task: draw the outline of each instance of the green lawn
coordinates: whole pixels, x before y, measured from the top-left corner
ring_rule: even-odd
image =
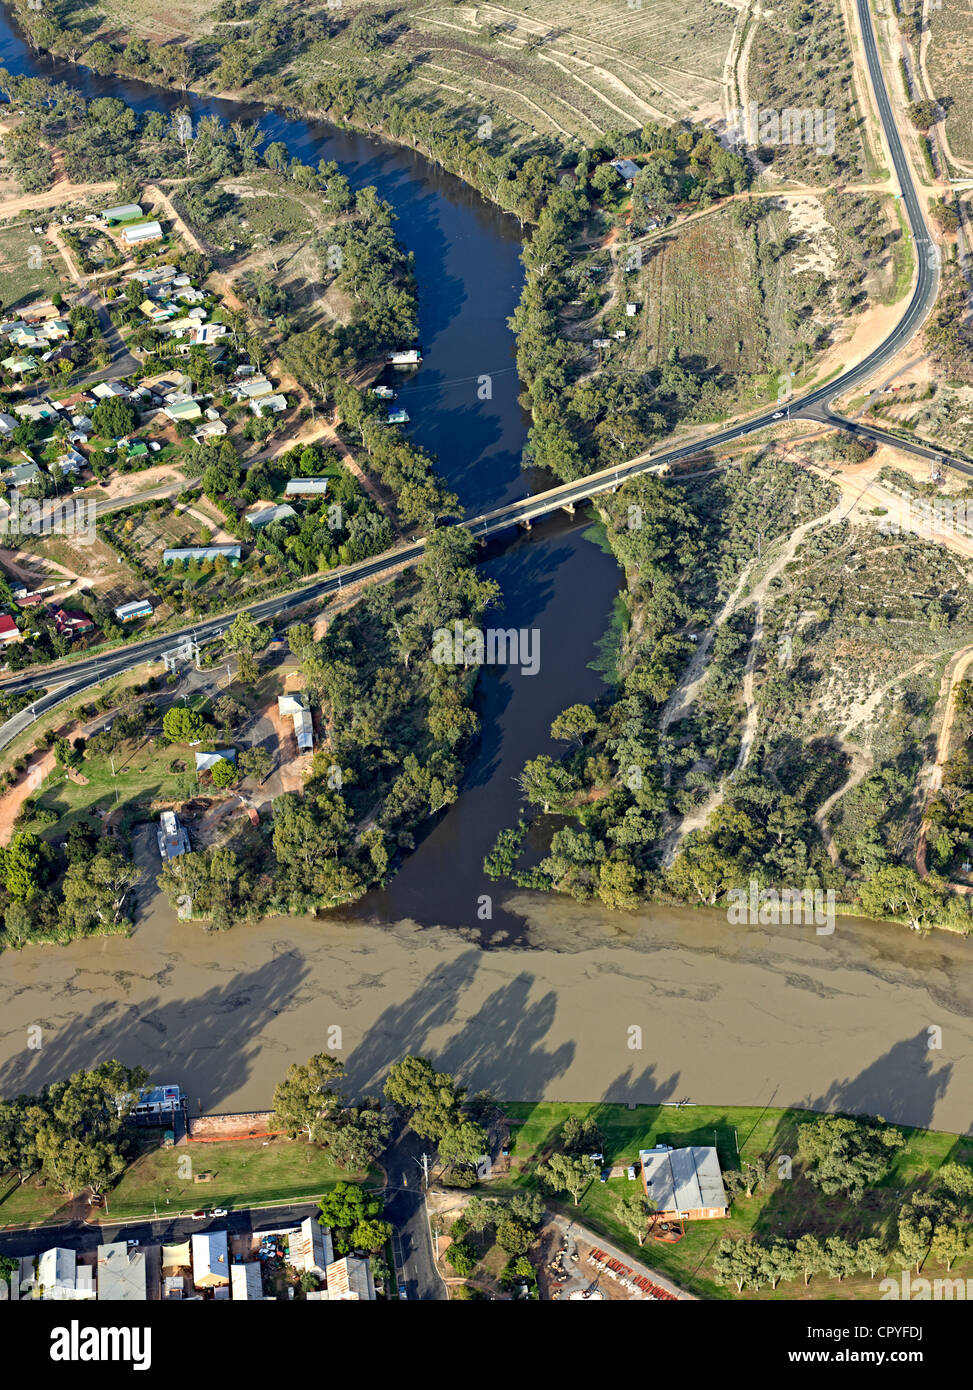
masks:
[[[201,1207],[223,1206],[230,1208],[277,1202],[283,1203],[316,1199],[340,1181],[357,1181],[378,1176],[338,1169],[321,1149],[303,1142],[277,1138],[265,1145],[260,1139],[221,1143],[195,1144],[168,1149],[153,1146],[130,1165],[118,1186],[109,1195],[106,1219],[118,1221],[160,1214],[187,1213]],[[58,1193],[28,1181],[0,1201],[0,1226],[26,1224],[51,1219],[66,1200]],[[190,1159],[193,1175],[212,1174],[212,1180],[196,1183],[192,1176],[180,1177],[180,1165]]]
[[[728,1219],[687,1223],[685,1237],[675,1245],[648,1241],[642,1250],[615,1218],[616,1201],[631,1187],[626,1177],[590,1184],[578,1208],[563,1206],[592,1228],[699,1296],[725,1299],[738,1296],[735,1288],[716,1285],[711,1264],[720,1239],[746,1236],[795,1238],[808,1230],[821,1238],[838,1233],[855,1240],[874,1233],[894,1245],[896,1215],[905,1187],[924,1184],[944,1161],[973,1162],[973,1139],[944,1133],[901,1127],[908,1141],[885,1182],[867,1191],[860,1205],[822,1195],[802,1175],[797,1153],[797,1126],[818,1117],[808,1111],[752,1108],[643,1106],[630,1110],[618,1104],[505,1104],[507,1116],[524,1124],[513,1127],[511,1139],[512,1180],[516,1186],[535,1187],[534,1166],[551,1148],[567,1115],[594,1115],[603,1136],[606,1165],[636,1161],[639,1150],[666,1142],[673,1146],[716,1145],[723,1170],[740,1166],[738,1154],[751,1159],[763,1154],[775,1175],[779,1155],[793,1158],[793,1176],[788,1180],[773,1179],[751,1198],[735,1198]],[[877,1286],[865,1275],[837,1281],[818,1274],[806,1290],[801,1279],[744,1295],[749,1299],[854,1298],[877,1298]],[[973,1251],[965,1261],[956,1261],[951,1276],[973,1277]],[[922,1273],[932,1278],[947,1274],[927,1261]],[[889,1270],[896,1275],[899,1267],[893,1260]]]

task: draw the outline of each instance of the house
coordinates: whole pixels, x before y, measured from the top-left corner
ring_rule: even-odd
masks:
[[[149,451],[148,447],[143,441],[137,440],[132,440],[127,447],[127,457],[130,461],[148,457]]]
[[[227,1231],[208,1231],[193,1234],[191,1240],[192,1252],[193,1279],[195,1287],[204,1289],[222,1286],[229,1287],[230,1279],[229,1272],[230,1268]]]
[[[147,1301],[146,1257],[145,1252],[142,1248],[129,1248],[124,1240],[98,1246],[97,1258],[97,1296],[99,1301]]]
[[[0,412],[0,435],[7,436],[12,434],[18,423],[17,419],[13,416],[5,412]]]
[[[278,712],[283,717],[292,717],[298,748],[301,753],[313,750],[313,720],[308,704],[303,696],[295,694],[285,694],[278,697]]]
[[[178,560],[213,560],[222,556],[234,563],[239,562],[242,554],[241,546],[225,545],[175,548],[164,550],[162,559],[164,564],[168,564]]]
[[[638,311],[638,304],[634,302],[627,302],[625,308],[627,316],[632,317],[636,316]]]
[[[199,752],[195,753],[195,764],[197,775],[204,771],[211,771],[216,764],[224,760],[235,765],[236,761],[236,749],[225,749],[207,753]]]
[[[172,318],[178,311],[174,305],[154,301],[147,298],[140,305],[140,310],[152,323],[160,323]]]
[[[658,1145],[653,1149],[640,1152],[643,1186],[659,1217],[663,1219],[695,1220],[727,1217],[729,1203],[722,1179],[718,1155],[715,1147],[692,1146],[676,1149],[666,1145]]]
[[[171,421],[178,422],[184,420],[194,420],[202,418],[202,411],[198,403],[191,398],[172,402],[164,407],[164,413]]]
[[[137,620],[138,618],[151,616],[153,612],[152,604],[146,599],[129,602],[114,608],[114,617],[120,622],[125,623]]]
[[[115,397],[122,398],[127,400],[131,394],[130,390],[119,382],[114,380],[106,380],[95,384],[91,389],[91,394],[99,400],[105,400]]]
[[[163,231],[159,221],[149,221],[135,225],[125,226],[122,231],[122,240],[127,245],[132,246],[163,238]]]
[[[206,346],[225,336],[229,330],[224,324],[218,323],[200,324],[195,331],[195,344],[199,346]]]
[[[56,408],[49,402],[43,401],[39,402],[34,401],[13,406],[13,413],[21,419],[39,423],[46,421],[57,421],[59,417]]]
[[[294,517],[297,515],[293,507],[286,504],[268,505],[246,514],[245,518],[254,530],[259,530],[270,524]]]
[[[56,631],[60,636],[71,639],[78,635],[95,630],[95,624],[87,614],[78,610],[67,610],[60,607],[56,607],[51,610]]]
[[[34,462],[15,466],[9,469],[6,476],[11,487],[15,489],[21,489],[39,480],[42,476],[40,468]]]
[[[45,338],[51,341],[68,339],[71,335],[70,324],[65,319],[57,318],[49,321],[43,325],[40,331]]]
[[[274,389],[272,384],[264,375],[260,374],[243,380],[239,386],[235,388],[235,394],[238,399],[252,400],[273,394]]]
[[[250,410],[259,417],[266,412],[275,413],[281,413],[287,409],[288,404],[285,396],[281,394],[274,394],[250,401]]]
[[[385,359],[386,365],[394,365],[398,366],[417,365],[422,361],[421,349],[415,349],[399,350],[388,354]]]
[[[164,862],[180,856],[190,850],[190,844],[188,834],[175,813],[170,810],[162,811],[157,834],[160,856]]]
[[[230,1269],[232,1300],[240,1300],[259,1301],[263,1299],[261,1267],[258,1261],[249,1261],[242,1264],[233,1264]]]
[[[18,628],[13,618],[7,615],[0,615],[0,644],[6,645],[8,643],[22,640],[22,634]]]
[[[36,359],[31,356],[23,357],[14,355],[1,360],[0,365],[14,375],[22,375],[37,369],[38,364]]]
[[[127,204],[108,208],[101,216],[110,225],[118,224],[136,220],[143,216],[142,207],[136,204]]]
[[[640,172],[640,166],[630,159],[626,158],[617,158],[610,161],[611,165],[620,175],[629,189],[632,185],[634,180]]]
[[[160,285],[170,282],[175,283],[176,275],[176,269],[174,265],[165,264],[149,268],[140,269],[133,272],[130,278],[145,286],[154,285]]]
[[[228,428],[225,422],[219,420],[204,422],[194,433],[193,438],[199,442],[221,437],[227,434]]]
[[[309,495],[322,496],[326,494],[329,483],[329,479],[325,477],[298,477],[289,479],[285,488],[285,496],[304,496]]]
[[[369,1260],[351,1256],[347,1256],[328,1265],[326,1273],[328,1301],[371,1301],[377,1299]]]
[[[59,467],[63,475],[71,477],[87,466],[87,461],[84,456],[71,447],[55,461],[55,466]]]
[[[333,1246],[330,1229],[321,1225],[316,1218],[306,1217],[297,1229],[288,1233],[288,1263],[301,1272],[309,1272],[324,1280],[329,1266],[334,1260]]]
[[[198,326],[197,320],[186,316],[171,321],[163,325],[163,331],[168,338],[177,338],[189,333],[195,333]]]
[[[54,1247],[42,1252],[38,1259],[37,1281],[42,1299],[55,1301],[74,1300],[76,1296],[76,1251],[61,1247]]]

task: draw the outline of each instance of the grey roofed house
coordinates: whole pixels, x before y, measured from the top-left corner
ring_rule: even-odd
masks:
[[[281,413],[286,410],[288,405],[286,397],[281,394],[273,394],[250,401],[250,409],[255,415],[260,416],[266,411],[273,413]]]
[[[298,1229],[288,1234],[288,1262],[301,1272],[312,1272],[322,1279],[326,1277],[327,1268],[334,1260],[333,1246],[330,1229],[321,1225],[316,1218],[306,1217]]]
[[[298,694],[284,694],[278,697],[278,710],[281,717],[292,717],[294,724],[295,734],[299,751],[304,752],[313,750],[313,719],[308,705],[304,697]]]
[[[249,399],[253,399],[273,394],[274,389],[272,383],[262,374],[244,380],[236,389],[239,396]]]
[[[355,1256],[348,1256],[330,1264],[327,1269],[327,1288],[330,1301],[372,1301],[376,1298],[370,1262],[367,1258],[363,1259]]]
[[[150,221],[133,225],[128,225],[122,228],[122,239],[128,246],[151,240],[160,239],[163,235],[162,227],[158,221]]]
[[[225,749],[206,753],[198,751],[195,755],[195,765],[197,773],[201,771],[211,770],[219,761],[226,761],[235,765],[236,761],[236,749]]]
[[[617,158],[610,161],[611,165],[628,184],[640,173],[641,169],[639,165],[632,160],[627,158]]]
[[[660,1145],[653,1149],[640,1152],[643,1181],[646,1193],[660,1215],[675,1215],[695,1219],[726,1214],[728,1201],[722,1178],[717,1150],[713,1147],[691,1146],[679,1148]]]
[[[254,529],[261,529],[268,525],[297,515],[293,507],[286,504],[271,505],[253,512],[247,513],[244,517]]]
[[[297,477],[289,479],[285,488],[285,496],[322,495],[326,493],[330,480],[326,477]]]
[[[16,417],[4,412],[0,412],[0,433],[6,435],[11,434],[18,424]]]
[[[41,1298],[49,1300],[75,1299],[76,1278],[76,1251],[62,1247],[53,1247],[42,1252],[38,1259],[37,1282],[41,1289]]]
[[[98,1246],[97,1275],[97,1297],[99,1301],[147,1301],[146,1261],[145,1251],[140,1248],[128,1248],[124,1240]]]
[[[163,563],[170,563],[176,560],[196,560],[215,559],[223,556],[232,561],[241,559],[242,549],[239,545],[212,545],[204,546],[187,547],[164,549],[163,554]]]
[[[115,397],[127,399],[131,393],[127,387],[114,380],[106,380],[95,384],[90,388],[91,394],[99,399],[109,399]]]

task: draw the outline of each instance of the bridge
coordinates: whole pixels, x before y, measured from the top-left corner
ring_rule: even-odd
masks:
[[[668,472],[673,464],[776,426],[783,419],[809,419],[943,463],[973,477],[973,463],[869,425],[851,421],[831,411],[830,401],[868,379],[896,356],[920,328],[937,298],[940,274],[940,252],[929,233],[891,108],[877,49],[868,0],[856,0],[866,58],[883,128],[904,205],[916,255],[917,272],[909,302],[901,319],[886,339],[857,364],[801,396],[700,439],[657,453],[651,452],[462,521],[475,537],[484,541],[511,527],[528,526],[560,509],[569,511],[639,475]],[[32,706],[0,725],[0,749],[4,748],[40,714],[111,677],[146,663],[160,661],[164,653],[188,642],[196,644],[217,640],[234,617],[232,612],[101,655],[17,675],[0,681],[4,691],[24,691],[44,684],[46,691]],[[305,604],[335,595],[348,586],[418,563],[427,540],[420,536],[368,560],[335,571],[292,592],[240,608],[259,622],[286,619]]]

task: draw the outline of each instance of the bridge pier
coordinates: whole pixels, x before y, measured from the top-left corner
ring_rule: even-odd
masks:
[[[532,521],[528,518],[523,518],[517,523],[522,527],[529,532],[532,528]]]
[[[568,502],[562,505],[561,509],[571,517],[575,516],[575,504],[572,502]]]

